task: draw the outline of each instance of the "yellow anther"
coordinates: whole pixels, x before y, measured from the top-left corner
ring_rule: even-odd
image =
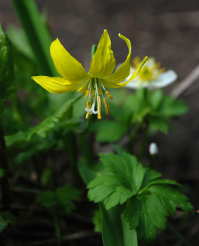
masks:
[[[111,99],[113,98],[109,91],[106,90],[105,94],[107,94],[105,95]]]
[[[103,98],[103,102],[105,107],[106,114],[109,115],[110,114],[110,110],[109,105],[106,99],[107,98]]]
[[[97,96],[97,113],[98,111],[97,116],[98,119],[102,119],[101,112],[101,100],[100,96]]]

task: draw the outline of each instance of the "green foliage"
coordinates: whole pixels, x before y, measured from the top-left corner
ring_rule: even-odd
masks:
[[[8,225],[13,223],[15,222],[15,218],[11,213],[7,212],[2,212],[0,215],[0,233],[5,229],[6,229]]]
[[[175,99],[169,96],[164,95],[161,90],[151,91],[144,89],[139,89],[132,95],[128,98],[125,105],[132,113],[132,120],[131,118],[132,123],[138,123],[140,124],[144,122],[149,125],[149,129],[154,132],[155,131],[160,131],[164,133],[168,132],[169,124],[169,120],[173,117],[178,116],[187,112],[187,107],[184,103],[177,99]]]
[[[152,185],[149,189],[144,192],[147,192],[130,200],[127,205],[124,211],[124,215],[129,224],[131,229],[137,229],[139,237],[143,239],[153,239],[156,235],[158,230],[163,230],[166,225],[167,217],[174,214],[177,208],[179,208],[185,211],[190,211],[192,208],[191,204],[188,201],[186,196],[185,196],[173,187],[169,187],[168,185]]]
[[[133,93],[129,94],[127,90],[123,90],[115,92],[113,92],[113,99],[110,106],[111,110],[111,119],[99,121],[95,123],[92,129],[96,134],[96,138],[98,142],[110,143],[119,141],[128,133],[133,133],[134,129],[144,129],[145,134],[153,134],[159,131],[165,133],[167,133],[169,129],[171,119],[187,112],[187,106],[182,102],[169,96],[164,95],[161,90],[151,91],[147,89],[138,89]]]
[[[107,120],[100,122],[97,122],[95,126],[96,128],[96,137],[98,142],[113,142],[117,141],[122,138],[125,134],[127,130],[126,126],[121,122],[119,122],[108,120],[110,121]]]
[[[115,154],[106,154],[101,156],[101,163],[103,168],[97,175],[88,185],[89,190],[88,195],[89,199],[97,203],[102,202],[107,210],[119,205],[123,205],[123,215],[132,230],[137,230],[140,238],[149,239],[153,239],[158,231],[165,228],[167,219],[168,216],[174,214],[177,208],[179,208],[185,211],[190,211],[192,207],[186,196],[182,194],[179,190],[178,184],[174,181],[166,179],[162,179],[159,173],[148,168],[143,167],[137,160],[135,157],[126,153],[120,153],[119,155]]]
[[[41,183],[43,186],[47,186],[47,185],[52,183],[53,170],[50,168],[45,168],[42,173],[41,179]]]
[[[26,36],[24,31],[22,30],[24,29],[13,27],[15,26],[9,26],[6,31],[7,34],[9,39],[15,48],[26,57],[30,58],[31,59],[35,59],[34,55],[30,46],[28,42],[27,36]]]
[[[55,211],[60,208],[62,213],[67,214],[71,212],[75,208],[74,201],[79,200],[80,196],[80,192],[77,189],[70,186],[65,185],[62,187],[60,187],[56,189],[53,191],[43,191],[39,193],[38,198],[38,202],[44,207]]]
[[[82,121],[85,105],[85,98],[70,92],[59,95],[49,94],[32,81],[31,76],[41,74],[56,76],[49,52],[49,47],[52,39],[45,21],[34,0],[12,0],[23,29],[19,28],[9,27],[5,33],[0,25],[0,103],[6,105],[1,111],[6,143],[5,151],[9,161],[9,170],[0,167],[0,180],[5,179],[8,172],[12,193],[7,195],[11,202],[10,208],[16,210],[17,216],[31,220],[41,206],[48,211],[47,216],[54,216],[54,225],[58,239],[58,244],[62,244],[61,229],[68,229],[61,219],[75,209],[75,201],[81,198],[79,190],[63,184],[62,179],[58,180],[54,173],[61,173],[63,168],[69,177],[75,177],[77,168],[82,179],[89,189],[88,196],[90,200],[99,203],[99,209],[94,217],[95,231],[102,232],[103,246],[137,246],[137,236],[142,239],[153,239],[158,231],[164,229],[167,221],[167,217],[174,214],[177,210],[190,211],[192,208],[186,196],[182,194],[180,190],[181,186],[174,181],[163,179],[159,173],[149,168],[144,167],[135,157],[121,151],[124,146],[114,148],[120,149],[119,155],[111,154],[101,155],[100,165],[96,164],[97,155],[94,151],[100,149],[101,145],[95,143],[93,130],[96,134],[96,141],[104,143],[110,143],[124,140],[128,142],[126,146],[143,131],[145,135],[143,138],[147,138],[147,134],[159,131],[167,133],[171,119],[186,112],[187,108],[182,102],[171,97],[163,95],[162,91],[138,90],[130,94],[127,89],[113,91],[114,98],[111,103],[111,113],[108,120],[94,121]],[[30,213],[18,211],[18,206],[24,208],[24,202],[28,202],[23,192],[32,190],[37,194],[36,201]],[[0,233],[15,222],[15,218],[9,213],[0,212]],[[60,160],[53,166],[57,154],[60,155]],[[26,188],[21,190],[15,189],[18,184]],[[96,46],[92,46],[92,53],[96,51]],[[2,186],[2,198],[6,194]],[[19,164],[26,163],[27,169]],[[145,141],[140,137],[140,144]],[[59,188],[51,188],[56,184]]]
[[[80,96],[78,94],[78,96],[71,99],[65,102],[59,110],[52,115],[48,117],[48,118],[44,120],[39,124],[32,128],[23,132],[17,132],[16,134],[9,136],[6,137],[6,142],[7,146],[15,145],[16,144],[22,142],[30,141],[34,135],[35,136],[41,137],[43,138],[47,136],[47,134],[58,127],[58,123],[59,123],[66,117],[68,112],[72,106],[75,101],[79,99]],[[66,128],[68,124],[69,125],[76,123],[69,119],[66,123],[65,121],[65,126]]]
[[[94,214],[92,218],[92,221],[94,225],[95,229],[94,227],[95,232],[101,232],[102,230],[102,217],[101,210],[99,209],[97,210],[96,211],[95,209]]]
[[[112,154],[101,155],[101,161],[104,168],[101,172],[99,172],[95,179],[89,183],[88,188],[90,189],[88,195],[90,200],[97,202],[103,202],[106,208],[109,209],[117,205],[125,203],[129,198],[136,194],[141,187],[144,177],[146,171],[138,162],[135,157],[127,154],[122,154],[118,155]]]
[[[20,20],[23,27],[23,29],[29,42],[31,48],[38,63],[40,68],[40,72],[42,72],[48,75],[50,75],[54,74],[54,68],[51,61],[49,51],[49,47],[52,40],[52,39],[45,22],[44,23],[44,19],[38,10],[37,4],[36,4],[34,0],[28,0],[30,1],[22,0],[12,0],[13,4],[16,10],[16,12]]]
[[[86,159],[80,159],[79,164],[78,162],[78,167],[79,173],[81,177],[85,184],[87,184],[93,179],[94,179],[97,173],[100,169],[100,166],[98,165],[92,165],[87,163]]]
[[[11,47],[6,34],[5,33],[1,25],[0,28],[0,92],[1,104],[3,99],[4,100],[9,96],[11,88],[13,77],[13,67],[12,54]]]

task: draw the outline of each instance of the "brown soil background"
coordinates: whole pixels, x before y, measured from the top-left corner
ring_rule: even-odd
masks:
[[[169,94],[177,84],[178,85],[183,78],[186,77],[199,62],[199,2],[191,0],[189,1],[177,0],[173,1],[153,0],[148,0],[138,2],[127,0],[109,0],[105,1],[83,0],[52,0],[44,1],[38,1],[40,7],[46,14],[49,20],[49,25],[53,33],[54,37],[58,36],[72,53],[75,56],[86,64],[89,62],[87,58],[90,51],[90,46],[98,40],[101,33],[104,28],[108,29],[112,37],[118,60],[121,61],[121,55],[126,53],[126,47],[116,36],[118,32],[122,33],[131,39],[134,45],[134,56],[154,56],[167,68],[175,69],[179,76],[178,82],[166,89]],[[199,186],[199,95],[199,78],[184,94],[181,98],[186,101],[190,109],[188,114],[180,118],[173,121],[173,127],[168,135],[159,135],[155,140],[159,145],[160,154],[158,158],[160,162],[157,168],[170,178],[174,178],[183,183],[189,186],[192,200],[196,209],[199,208],[198,190]],[[0,22],[6,25],[14,24],[18,25],[14,10],[8,0],[0,0]],[[196,214],[192,216],[187,227],[186,235],[187,241],[190,241],[190,245],[198,245],[199,239],[198,234],[199,230],[198,217]],[[175,245],[189,245],[184,243]]]

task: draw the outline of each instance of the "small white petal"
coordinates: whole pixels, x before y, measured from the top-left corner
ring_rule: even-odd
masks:
[[[156,143],[152,142],[151,144],[150,142],[149,148],[149,152],[151,155],[155,155],[158,154],[159,150],[158,151],[158,147]]]
[[[157,79],[150,83],[153,84],[154,87],[159,88],[165,87],[169,85],[174,82],[177,78],[177,76],[176,72],[172,70],[169,70],[165,72],[160,75]]]
[[[150,82],[142,82],[144,81],[140,82],[138,79],[134,79],[136,80],[133,80],[126,85],[125,87],[132,89],[144,88],[148,87]]]
[[[165,87],[169,85],[174,82],[177,78],[177,76],[176,72],[172,70],[168,70],[160,75],[158,77],[156,80],[148,81],[143,81],[141,82],[137,79],[134,80],[130,82],[126,85],[127,88],[131,88],[135,89],[140,88],[147,88],[152,89]]]

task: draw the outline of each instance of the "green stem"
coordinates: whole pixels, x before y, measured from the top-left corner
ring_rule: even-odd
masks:
[[[120,217],[121,210],[120,207],[113,208],[107,211],[101,203],[100,208],[100,209],[102,217],[102,235],[103,245],[106,246],[124,246],[123,242],[123,238],[122,227]]]
[[[12,0],[18,16],[20,20],[29,42],[35,56],[42,72],[48,75],[52,75],[55,74],[53,65],[52,64],[50,57],[49,51],[49,47],[52,40],[52,39],[41,15],[38,10],[38,8],[34,0]]]
[[[130,229],[130,228],[129,224],[125,221],[124,217],[122,216],[121,220],[122,220],[123,236],[124,244],[122,245],[127,246],[138,246],[138,244],[137,233],[135,229]]]
[[[100,205],[100,209],[102,218],[102,233],[103,245],[106,246],[138,246],[138,244],[137,233],[135,229],[131,229],[129,225],[125,219],[122,214],[122,207],[118,206],[109,210],[106,210],[103,205]]]

